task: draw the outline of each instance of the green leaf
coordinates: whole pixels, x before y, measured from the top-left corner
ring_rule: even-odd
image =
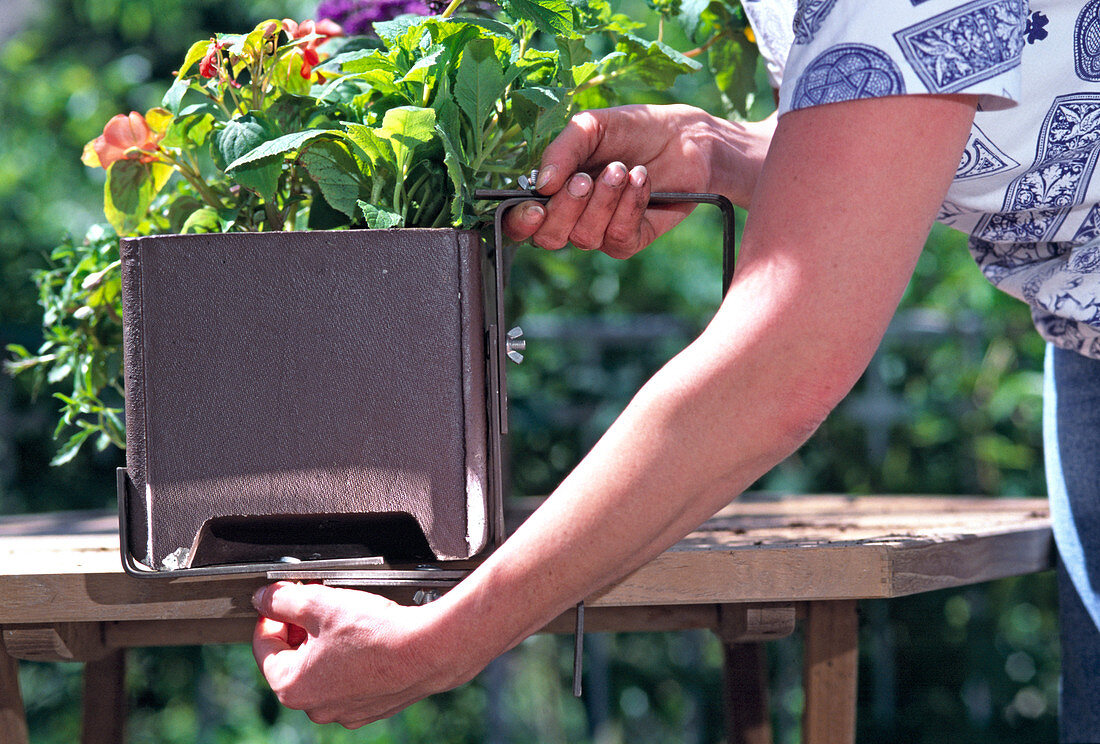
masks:
[[[221,231],[221,223],[217,210],[211,207],[203,207],[195,211],[186,219],[179,231],[184,234],[199,233],[216,233]]]
[[[257,112],[250,112],[228,122],[223,129],[214,135],[214,142],[224,162],[234,163],[263,145],[279,138],[280,133],[276,126],[265,116]],[[267,201],[273,201],[282,167],[282,159],[277,153],[267,157],[258,159],[239,165],[228,175],[242,186],[257,193]]]
[[[208,111],[202,110],[190,114],[177,116],[169,126],[162,143],[166,147],[200,147],[205,144],[213,128],[215,118]]]
[[[503,70],[499,61],[496,57],[492,42],[485,39],[470,41],[465,50],[457,74],[455,88],[455,97],[458,104],[476,130],[480,130],[494,110],[503,89]]]
[[[331,230],[349,226],[349,217],[334,209],[325,201],[323,194],[315,193],[311,201],[308,214],[307,227],[311,230]]]
[[[383,119],[382,127],[374,131],[380,138],[388,141],[393,149],[396,163],[401,170],[409,161],[417,146],[431,141],[435,135],[436,114],[433,109],[407,106],[388,109]]]
[[[349,60],[342,65],[342,73],[351,74],[380,70],[384,70],[395,76],[400,70],[385,50],[372,50]]]
[[[421,26],[425,19],[421,17],[412,15],[403,15],[388,21],[378,22],[371,25],[376,35],[389,47],[398,46],[399,39],[407,34],[410,29]]]
[[[193,43],[186,54],[183,62],[177,73],[176,79],[179,80],[185,77],[190,68],[205,57],[210,45],[210,40],[201,40]]]
[[[247,164],[275,155],[281,155],[298,149],[303,145],[324,136],[339,136],[343,134],[339,130],[321,129],[312,129],[299,132],[294,132],[263,143],[229,163],[225,169],[227,173]]]
[[[668,89],[679,75],[699,71],[703,65],[659,41],[649,41],[630,34],[622,34],[617,45],[617,51],[624,52],[626,56],[619,67],[629,67],[629,74],[617,78],[618,85],[628,82],[646,87],[658,89]]]
[[[273,123],[264,115],[258,112],[249,112],[227,122],[223,129],[214,135],[214,143],[226,163],[233,163],[261,145],[279,138],[281,134]]]
[[[680,13],[676,18],[688,37],[695,42],[703,42],[701,35],[708,35],[722,30],[713,28],[703,20],[703,13],[714,0],[681,0]]]
[[[167,215],[169,222],[169,228],[172,233],[179,233],[183,231],[183,226],[190,215],[203,207],[203,203],[197,198],[193,196],[185,194],[173,199],[167,211]]]
[[[345,65],[369,57],[378,53],[378,46],[370,48],[362,48],[336,54],[324,60],[319,64],[315,66],[315,69],[340,69],[348,71]]]
[[[327,140],[322,140],[311,145],[300,153],[300,159],[310,176],[317,184],[329,205],[349,217],[353,216],[359,195],[360,187],[357,165],[344,143]]]
[[[555,36],[571,36],[575,33],[573,13],[566,0],[501,0],[501,6],[506,14],[517,20],[530,20],[540,31]]]
[[[543,139],[555,134],[564,125],[568,115],[568,101],[566,89],[535,86],[534,87],[514,90],[510,98],[513,112],[524,133],[529,144],[537,150]]]
[[[365,165],[369,165],[367,171],[368,175],[374,176],[380,170],[396,171],[395,157],[392,146],[389,142],[380,138],[373,128],[360,124],[347,124],[347,138],[362,154],[366,159]]]
[[[107,177],[104,187],[104,211],[109,222],[120,235],[128,234],[143,220],[157,192],[154,175],[150,166],[135,159],[123,159],[111,164],[107,171]]]
[[[515,30],[511,27],[499,21],[487,18],[467,17],[454,17],[450,20],[475,26],[485,31],[491,35],[510,40],[516,40],[517,36]]]
[[[567,99],[567,90],[564,88],[554,88],[543,86],[532,86],[515,90],[512,94],[526,98],[541,108],[546,109],[551,109],[564,103]]]
[[[462,225],[470,198],[466,165],[460,147],[451,137],[445,127],[436,125],[436,134],[442,143],[445,155],[444,162],[454,189],[454,195],[451,206],[451,217],[453,225]]]
[[[397,214],[360,200],[356,204],[361,210],[367,225],[371,229],[389,229],[401,226],[403,222],[401,215]]]
[[[161,105],[173,114],[178,114],[183,97],[190,88],[190,80],[183,77],[178,77],[174,81],[165,94],[162,99]]]
[[[84,442],[94,433],[94,429],[84,428],[72,435],[69,439],[50,462],[51,466],[59,466],[67,463],[75,458]]]
[[[728,112],[738,114],[743,118],[748,116],[748,110],[752,103],[756,93],[755,74],[758,51],[756,46],[747,40],[743,34],[737,33],[730,37],[724,37],[712,46],[708,53],[708,64],[713,73],[716,85],[721,93],[723,102]]]
[[[441,56],[447,50],[441,45],[432,45],[426,52],[426,56],[418,59],[408,71],[398,82],[423,83],[427,78],[431,70],[438,62]]]

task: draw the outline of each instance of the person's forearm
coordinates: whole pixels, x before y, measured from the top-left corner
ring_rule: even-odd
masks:
[[[805,407],[786,405],[799,396],[797,380],[780,349],[766,343],[729,365],[721,331],[715,330],[692,345],[662,370],[645,387],[586,458],[531,518],[468,579],[441,600],[461,623],[480,629],[468,642],[489,658],[518,642],[565,609],[654,557],[729,501],[802,442],[827,407],[808,401]]]
[[[753,204],[733,285],[709,329],[649,382],[591,452],[536,513],[470,577],[436,603],[437,642],[454,646],[455,655],[478,668],[580,599],[604,587],[673,544],[798,446],[854,383],[869,360],[901,296],[934,215],[959,160],[973,114],[972,99],[899,97],[870,103],[858,102],[793,114],[781,123],[765,168],[754,184]]]

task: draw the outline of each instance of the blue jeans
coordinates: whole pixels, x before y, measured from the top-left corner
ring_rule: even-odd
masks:
[[[1100,361],[1048,345],[1045,368],[1044,405],[1044,445],[1049,499],[1059,557],[1058,573],[1062,654],[1062,685],[1060,707],[1060,735],[1062,742],[1100,742],[1100,584]]]

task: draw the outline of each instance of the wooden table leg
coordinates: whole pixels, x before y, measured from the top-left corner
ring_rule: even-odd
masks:
[[[15,744],[29,744],[29,737],[18,677],[18,660],[8,655],[0,643],[0,742]]]
[[[127,712],[125,681],[125,649],[117,649],[96,660],[85,663],[83,689],[83,715],[82,744],[122,744],[125,740],[125,724]]]
[[[724,643],[725,705],[727,740],[730,744],[772,744],[772,733],[769,705],[767,664],[764,643]]]
[[[816,601],[808,603],[804,628],[804,677],[805,705],[803,723],[803,743],[808,744],[850,744],[855,741],[858,646],[858,627],[857,602],[853,600],[837,601]]]

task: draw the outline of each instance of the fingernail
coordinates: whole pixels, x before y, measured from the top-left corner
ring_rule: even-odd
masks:
[[[591,187],[591,179],[587,174],[579,173],[571,177],[567,185],[567,189],[569,194],[574,197],[579,198],[586,196],[589,192]]]
[[[640,187],[644,185],[648,177],[648,173],[645,166],[640,165],[633,168],[630,172],[630,178],[631,184],[635,187]]]
[[[557,168],[553,165],[549,165],[539,170],[535,186],[535,190],[540,190],[548,184],[556,173]]]
[[[254,592],[251,598],[251,601],[255,609],[260,609],[261,605],[265,599],[265,595],[267,591],[267,586],[258,589]]]
[[[535,225],[541,223],[545,217],[545,212],[542,206],[537,204],[527,205],[521,214],[521,218],[524,223],[531,225]]]
[[[617,187],[623,182],[627,175],[626,167],[621,163],[615,162],[609,165],[602,174],[602,180],[608,185],[612,187]]]

